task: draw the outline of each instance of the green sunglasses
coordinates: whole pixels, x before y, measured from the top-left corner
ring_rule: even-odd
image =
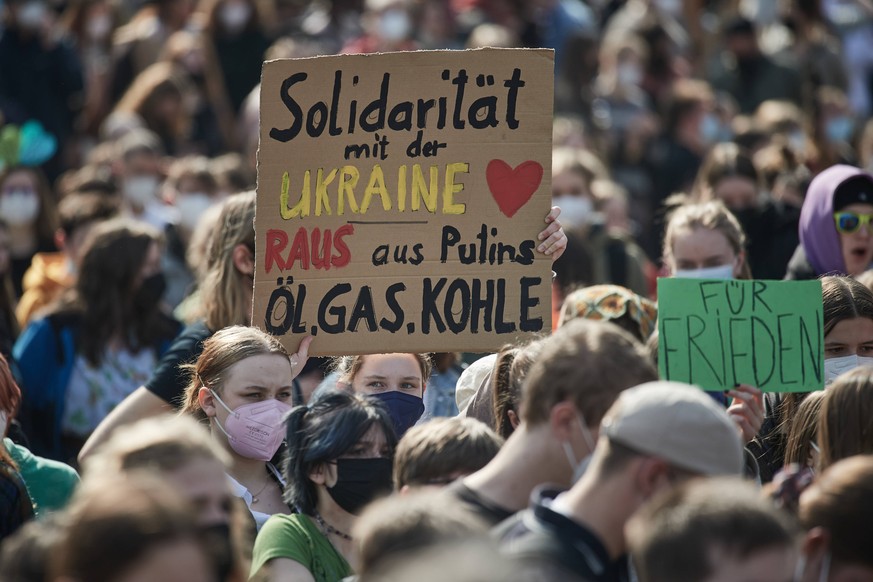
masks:
[[[857,232],[862,226],[869,225],[873,219],[873,214],[862,214],[851,212],[838,212],[834,214],[835,225],[838,231],[844,234],[851,234]]]

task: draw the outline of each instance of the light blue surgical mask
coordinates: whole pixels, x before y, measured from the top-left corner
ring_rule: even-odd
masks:
[[[845,142],[850,140],[854,132],[854,120],[848,116],[843,115],[829,119],[825,125],[825,132],[828,140],[832,142]]]
[[[823,559],[818,578],[818,582],[828,582],[831,559],[831,552],[828,550]],[[802,582],[806,567],[807,559],[802,553],[797,562],[793,578],[794,582]]]
[[[590,463],[596,444],[595,440],[583,417],[580,413],[577,418],[583,437],[589,450],[588,454],[578,461],[571,445],[569,441],[562,442],[562,447],[573,472],[572,483],[576,483],[584,473]]]
[[[728,264],[720,266],[696,269],[677,269],[673,275],[676,278],[705,279],[716,279],[727,280],[734,279],[734,264]]]
[[[868,366],[873,365],[873,358],[858,356],[855,354],[845,356],[825,359],[824,363],[825,379],[825,385],[828,386],[838,377],[843,374],[860,366]]]
[[[700,139],[706,144],[714,144],[719,138],[721,127],[719,121],[712,113],[705,113],[701,121],[699,128]]]

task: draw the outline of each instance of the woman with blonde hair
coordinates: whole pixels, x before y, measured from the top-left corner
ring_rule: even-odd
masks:
[[[751,272],[746,260],[746,236],[736,218],[721,201],[714,201],[686,204],[678,207],[670,216],[664,238],[663,261],[671,276],[686,278],[751,279]]]

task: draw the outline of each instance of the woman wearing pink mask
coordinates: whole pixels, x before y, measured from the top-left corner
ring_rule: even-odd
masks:
[[[234,494],[245,501],[259,529],[271,515],[291,512],[281,495],[286,484],[280,471],[270,463],[284,439],[284,416],[291,410],[293,378],[299,373],[305,363],[290,355],[276,338],[251,327],[235,326],[220,330],[204,342],[202,353],[194,364],[184,366],[191,375],[182,411],[208,423],[213,437],[230,453],[232,461],[228,474]],[[307,338],[300,347],[303,361],[311,340]]]

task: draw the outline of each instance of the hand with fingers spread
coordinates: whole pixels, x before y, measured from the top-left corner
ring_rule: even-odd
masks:
[[[545,218],[545,222],[549,225],[538,235],[539,244],[537,250],[551,257],[553,262],[557,260],[563,253],[567,246],[567,237],[558,218],[561,212],[559,207],[553,206],[548,214]]]
[[[728,415],[735,421],[742,431],[742,436],[745,443],[751,442],[757,435],[761,428],[764,418],[763,393],[758,389],[750,385],[740,384],[725,393],[733,399],[727,410]]]

